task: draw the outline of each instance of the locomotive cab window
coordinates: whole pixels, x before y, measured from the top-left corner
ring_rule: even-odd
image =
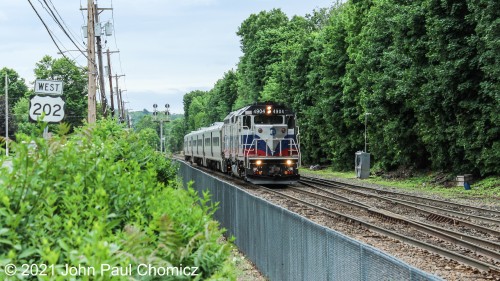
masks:
[[[251,117],[249,116],[243,116],[243,126],[249,128],[251,127]]]
[[[289,129],[291,129],[295,128],[295,117],[292,115],[288,115],[290,116],[286,116],[286,122],[288,126]]]
[[[254,118],[254,124],[258,125],[261,124],[283,124],[283,116],[276,116],[256,115]]]

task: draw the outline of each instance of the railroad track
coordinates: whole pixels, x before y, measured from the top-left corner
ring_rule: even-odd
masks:
[[[465,209],[469,209],[480,210],[484,215],[491,211],[488,217],[469,213],[459,212],[452,209],[434,206],[430,204],[437,203],[442,205],[447,204],[451,206],[455,206],[460,205],[455,203],[411,195],[404,194],[399,192],[383,191],[377,189],[351,185],[337,182],[313,178],[301,179],[301,183],[305,185],[320,189],[319,185],[327,187],[331,187],[373,199],[384,201],[393,206],[397,205],[418,212],[426,214],[426,219],[432,221],[454,225],[458,225],[487,234],[494,240],[499,241],[500,237],[500,233],[497,229],[500,224],[500,219],[496,217],[497,211],[471,206],[464,205]],[[406,196],[410,199],[422,199],[419,201],[427,200],[432,203],[424,204],[413,201],[405,200],[398,198],[380,195],[379,192],[382,193],[392,194],[396,196],[402,197]]]
[[[306,206],[311,209],[348,223],[358,225],[367,230],[375,232],[442,256],[496,276],[500,276],[500,244],[495,242],[436,226],[413,220],[386,210],[375,208],[371,206],[331,192],[332,191],[320,187],[316,187],[319,191],[328,193],[328,197],[312,192],[307,192],[301,188],[293,187],[289,187],[285,189],[273,189],[263,186],[252,185],[246,182],[224,174],[216,173],[217,176],[241,186],[245,189],[249,190],[260,191],[281,197],[290,202],[294,202]],[[381,218],[388,221],[401,223],[405,224],[422,233],[440,239],[467,250],[464,252],[475,253],[476,256],[465,255],[457,251],[453,251],[397,232],[383,227],[375,223],[371,223],[356,216],[350,215],[314,204],[311,200],[305,200],[303,195],[299,198],[286,194],[288,190],[317,198],[321,200],[333,201],[337,204],[359,209],[370,214],[374,217]],[[323,185],[332,186],[339,188],[355,188],[360,189],[360,187],[338,183],[333,183],[329,181],[320,179]],[[301,183],[305,185],[313,185],[310,181],[315,181],[315,178],[302,177]],[[493,232],[489,229],[483,227],[482,230],[492,236],[499,232]],[[490,262],[478,259],[477,255],[489,258]],[[214,173],[211,170],[201,167],[196,167],[205,172]],[[472,206],[467,206],[471,209],[482,209]],[[497,216],[485,217],[494,220]],[[490,220],[485,220],[485,223],[494,223]],[[397,204],[408,204],[404,202],[397,202]],[[457,218],[451,218],[456,224]],[[374,193],[380,190],[373,189]],[[434,201],[440,200],[430,199]],[[405,200],[397,199],[401,201]]]
[[[286,194],[286,190],[306,194],[309,196],[319,198],[323,200],[333,200],[337,203],[350,207],[363,209],[368,212],[394,220],[400,221],[412,226],[420,231],[451,242],[496,260],[496,264],[500,262],[500,254],[490,249],[457,238],[444,231],[440,231],[389,212],[382,210],[378,210],[362,203],[336,198],[323,196],[319,194],[299,189],[301,188],[290,187],[284,190],[271,189],[260,185],[259,189],[301,204],[326,214],[361,226],[366,229],[404,242],[451,259],[484,271],[496,274],[500,274],[500,267],[494,263],[490,263],[478,260],[477,257],[471,257],[432,244],[427,242],[418,240],[412,237],[385,228],[348,214],[320,206],[307,200]],[[473,237],[469,238],[477,244],[484,243],[491,246],[492,242],[479,240]],[[500,245],[494,245],[493,247],[500,247]]]

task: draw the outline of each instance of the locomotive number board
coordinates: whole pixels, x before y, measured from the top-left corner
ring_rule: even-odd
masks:
[[[255,115],[270,114],[268,111],[267,113],[265,108],[256,108],[252,110],[252,114]],[[271,114],[285,114],[287,110],[278,108],[274,108],[272,109],[271,110]]]

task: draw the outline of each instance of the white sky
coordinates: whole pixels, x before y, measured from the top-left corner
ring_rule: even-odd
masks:
[[[288,16],[310,14],[315,9],[332,6],[333,0],[115,0],[98,0],[99,7],[113,7],[115,11],[103,11],[100,16],[100,21],[105,22],[114,18],[114,36],[108,37],[104,50],[109,47],[111,51],[120,50],[120,54],[112,54],[112,74],[126,74],[119,81],[128,102],[127,107],[132,110],[152,109],[152,105],[157,102],[161,109],[166,102],[170,104],[172,113],[182,113],[183,109],[182,98],[184,94],[196,89],[207,90],[230,69],[235,69],[241,55],[239,38],[236,32],[241,23],[253,13],[280,7]],[[27,0],[0,0],[0,68],[6,67],[16,70],[32,88],[35,64],[46,54],[59,59],[58,51]],[[53,4],[76,39],[81,44],[87,40],[82,38],[81,27],[86,24],[86,11],[81,11],[80,6],[86,7],[87,0],[45,0],[49,5]],[[76,48],[41,6],[44,0],[30,0],[37,10],[62,44],[58,43],[62,50],[72,50]],[[77,63],[83,66],[87,65],[85,58],[76,51],[67,56],[76,59]],[[106,92],[110,88],[106,84]]]

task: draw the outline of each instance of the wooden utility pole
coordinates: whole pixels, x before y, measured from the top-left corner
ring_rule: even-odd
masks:
[[[118,82],[118,78],[126,75],[115,75],[116,85],[115,89],[116,89],[117,100],[118,112],[118,117],[119,121],[123,121],[120,119],[123,117],[122,114],[122,103],[121,92],[119,89]]]
[[[102,109],[103,116],[106,117],[107,115],[107,103],[105,91],[104,79],[104,75],[102,57],[101,36],[100,32],[99,34],[96,34],[97,53],[98,57],[99,65],[99,74],[100,88],[100,98]],[[99,14],[99,10],[97,4],[95,4],[95,21],[98,25],[99,24],[99,20],[98,16]]]
[[[113,91],[112,76],[111,65],[110,56],[110,52],[108,47],[107,51],[108,67],[109,74],[108,72],[110,91],[111,110],[111,116],[114,117],[114,102]]]
[[[117,112],[118,119],[121,123],[121,107],[122,103],[121,102],[120,91],[118,87],[118,77],[116,74],[116,87],[115,89],[117,101],[117,105],[118,113]]]
[[[6,152],[6,156],[9,156],[9,148],[8,144],[9,138],[9,122],[8,109],[9,105],[8,100],[8,73],[6,70],[5,75],[5,119],[5,132],[6,136],[5,138]]]
[[[87,27],[87,45],[88,67],[88,123],[92,124],[96,122],[96,80],[95,57],[95,34],[94,15],[95,13],[93,0],[88,0],[87,11],[88,13],[87,18],[88,22]]]
[[[122,103],[122,107],[121,108],[122,112],[121,113],[124,121],[124,123],[126,119],[125,106],[125,100],[124,102],[122,93],[128,90],[120,90],[122,89],[119,90],[120,98]]]

